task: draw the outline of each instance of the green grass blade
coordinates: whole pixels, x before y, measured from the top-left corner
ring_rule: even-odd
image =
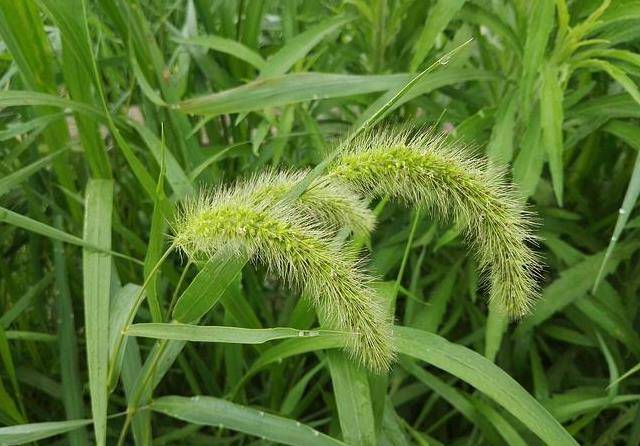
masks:
[[[141,90],[150,101],[154,104],[158,106],[164,107],[168,105],[163,99],[158,91],[153,88],[145,76],[141,68],[135,55],[135,52],[131,52],[130,59],[130,63],[132,67],[135,78]]]
[[[476,399],[473,403],[483,415],[494,426],[509,446],[527,446],[528,444],[514,427],[496,410],[488,404],[480,399]]]
[[[518,327],[515,333],[519,337],[547,320],[555,313],[561,310],[586,294],[591,290],[594,278],[597,274],[606,252],[602,251],[597,254],[589,256],[574,266],[563,271],[557,279],[544,289],[542,297],[536,305],[530,317],[526,318]],[[638,248],[638,244],[623,244],[612,256],[610,260],[606,265],[603,275],[604,277],[614,271],[620,262],[633,254]]]
[[[640,363],[638,363],[610,383],[608,387],[611,387],[617,385],[624,380],[630,376],[640,371]]]
[[[250,48],[237,41],[213,35],[200,35],[187,38],[174,38],[175,42],[185,45],[195,45],[230,55],[246,62],[252,65],[259,70],[265,66],[265,60],[261,55]]]
[[[5,388],[2,378],[0,376],[0,413],[2,422],[7,424],[18,423],[25,423],[26,421],[23,416],[20,412],[13,398],[9,394]]]
[[[351,18],[338,16],[326,20],[289,39],[284,46],[269,58],[260,73],[260,78],[272,77],[282,75],[289,71],[294,65],[298,61],[303,58],[319,43],[327,36],[331,34],[354,19]]]
[[[553,27],[554,19],[554,0],[539,0],[530,4],[530,9],[527,26],[526,40],[524,47],[522,73],[519,91],[521,100],[520,103],[525,117],[529,116],[529,112],[533,97],[533,90],[535,78],[538,73],[544,57],[548,40]]]
[[[428,306],[425,310],[420,312],[416,311],[416,317],[411,323],[412,326],[418,327],[426,331],[437,332],[443,321],[449,302],[453,296],[454,289],[456,282],[460,275],[460,269],[458,264],[451,268],[437,285],[435,289],[431,294],[428,302]]]
[[[28,231],[36,233],[52,239],[80,246],[87,246],[88,244],[81,238],[77,237],[55,228],[4,208],[0,207],[0,221],[9,224],[19,227]]]
[[[0,196],[2,196],[13,188],[19,185],[29,177],[47,165],[58,156],[65,152],[64,148],[41,158],[37,161],[14,172],[0,179]]]
[[[0,92],[0,106],[5,107],[25,106],[25,105],[53,107],[65,110],[67,108],[80,112],[89,114],[102,119],[104,118],[103,113],[99,110],[92,106],[60,97],[51,94],[29,91],[12,90]]]
[[[61,33],[62,47],[62,65],[65,82],[72,99],[93,106],[97,104],[92,88],[87,87],[93,84],[91,59],[93,59],[89,45],[90,41],[85,32],[85,15],[78,13],[79,2],[69,2],[65,0],[59,0],[45,1],[37,0],[38,5],[45,13],[49,15]],[[107,178],[111,177],[111,169],[105,148],[103,144],[95,118],[77,112],[74,116],[87,161],[94,177]]]
[[[341,351],[331,350],[327,352],[332,381],[343,439],[348,444],[356,444],[364,446],[373,446],[377,444],[375,423],[372,408],[371,398],[367,374],[366,370],[356,365]]]
[[[319,73],[295,73],[276,77],[254,81],[239,87],[187,100],[176,105],[177,109],[189,114],[216,115],[229,113],[246,112],[306,101],[355,95],[391,89],[407,80],[407,75],[403,74],[383,75],[350,75]]]
[[[438,36],[447,26],[464,4],[466,0],[438,0],[430,9],[420,35],[414,48],[414,52],[409,67],[409,71],[415,72],[425,59],[434,45]]]
[[[14,302],[10,309],[5,312],[0,318],[0,326],[6,329],[13,322],[31,305],[33,299],[41,294],[49,285],[53,277],[50,273],[45,276],[39,282],[31,286],[24,295]]]
[[[412,360],[405,357],[401,357],[398,362],[405,370],[431,389],[450,404],[466,418],[476,424],[480,422],[480,418],[479,414],[469,399],[461,392],[454,387],[446,383],[437,377],[426,371]]]
[[[109,351],[109,310],[112,260],[108,255],[90,250],[83,249],[83,278],[85,325],[86,329],[87,358],[92,411],[96,442],[100,446],[106,444],[108,387],[107,382]],[[87,187],[85,202],[84,238],[88,243],[98,246],[104,250],[111,250],[111,224],[113,200],[113,180],[90,180]]]
[[[474,81],[487,81],[497,79],[495,74],[482,70],[476,69],[461,68],[449,67],[430,74],[419,79],[414,83],[400,96],[394,99],[398,91],[389,91],[381,96],[359,115],[353,125],[354,130],[365,125],[370,126],[388,115],[389,113],[411,100],[440,88],[460,83]],[[440,59],[453,57],[451,53]]]
[[[264,351],[254,363],[245,375],[239,385],[240,386],[249,379],[265,367],[276,362],[282,361],[290,357],[319,350],[340,348],[346,345],[344,335],[336,334],[329,335],[318,337],[304,337],[297,339],[292,339],[286,340]]]
[[[501,345],[504,333],[507,329],[509,322],[508,318],[492,305],[490,304],[486,322],[485,335],[485,343],[484,356],[491,361],[494,362]]]
[[[290,390],[285,397],[280,408],[279,412],[284,415],[289,415],[292,413],[303,397],[308,387],[310,380],[320,372],[325,366],[324,362],[320,362],[320,363],[307,372],[305,374]]]
[[[135,386],[136,378],[139,374],[141,369],[141,361],[139,347],[135,338],[128,338],[124,348],[125,352],[125,356],[122,365],[121,376],[127,402],[130,402],[135,392]],[[144,446],[151,443],[151,413],[147,410],[138,412],[133,416],[132,425],[132,432],[136,446]]]
[[[545,442],[550,445],[557,446],[578,444],[560,424],[556,419],[512,378],[501,369],[479,354],[462,346],[451,343],[439,336],[419,330],[406,327],[395,327],[395,341],[398,352],[419,359],[444,370],[475,387],[502,406]]]
[[[248,344],[260,344],[274,340],[292,338],[332,336],[334,332],[322,330],[300,330],[293,328],[283,327],[256,329],[222,326],[204,326],[188,324],[168,323],[139,323],[125,327],[124,334],[128,336],[146,337],[157,339],[180,340],[185,341]]]
[[[296,446],[303,445],[315,446],[342,445],[345,444],[297,421],[270,414],[245,406],[240,405],[216,398],[205,396],[196,396],[191,398],[176,396],[167,396],[156,399],[152,406],[152,410],[192,423],[226,428],[246,433],[264,439],[283,444]]]
[[[168,150],[164,150],[164,154],[166,165],[165,175],[167,180],[175,194],[177,199],[181,199],[193,193],[194,189],[193,184],[172,153]],[[128,121],[129,125],[137,131],[144,141],[159,165],[162,163],[163,151],[162,141],[148,128],[141,124],[134,121]]]
[[[57,342],[57,336],[52,334],[36,332],[26,331],[11,330],[5,332],[6,338],[8,340],[18,340],[36,342]],[[1,327],[0,330],[4,330]]]
[[[612,121],[603,129],[619,137],[629,144],[638,151],[630,180],[621,206],[618,212],[618,217],[608,246],[599,271],[596,277],[593,289],[595,293],[603,277],[607,263],[609,260],[634,208],[640,194],[640,129],[633,125],[619,121]]]
[[[491,162],[497,165],[504,165],[510,163],[513,157],[514,147],[514,137],[516,113],[518,103],[515,93],[507,93],[511,98],[502,102],[495,115],[496,121],[493,127],[491,136],[487,148],[487,156]]]
[[[91,423],[91,420],[72,420],[68,421],[49,422],[26,424],[4,427],[0,427],[0,444],[5,445],[18,445],[32,442],[47,438],[74,430],[87,425]]]
[[[15,367],[12,353],[8,343],[9,338],[4,328],[0,326],[0,358],[3,364],[3,368],[8,376],[14,393],[15,399],[18,403],[19,408],[23,418],[26,420],[27,418],[18,381]]]
[[[524,134],[520,143],[520,150],[513,164],[513,177],[519,188],[519,192],[525,197],[530,197],[535,191],[542,173],[544,162],[544,151],[541,147],[541,129],[539,108],[536,107],[531,116]]]
[[[111,300],[109,326],[109,389],[113,389],[116,385],[120,372],[124,355],[124,348],[117,348],[119,339],[123,336],[122,332],[128,322],[128,318],[132,311],[136,303],[135,297],[140,291],[140,286],[133,284],[128,284],[118,290]]]
[[[614,64],[603,60],[595,59],[587,59],[589,60],[582,61],[576,64],[576,67],[581,67],[594,68],[607,73],[625,89],[629,95],[633,98],[636,103],[640,104],[640,90],[633,80],[625,73],[626,72]]]
[[[558,77],[558,69],[553,64],[546,62],[542,69],[542,85],[540,95],[540,110],[541,116],[542,138],[547,152],[555,197],[561,207],[563,203],[563,149],[564,151],[562,125],[564,119],[562,102],[563,100],[563,94]]]
[[[61,242],[53,241],[55,282],[58,290],[57,303],[58,329],[58,336],[62,392],[62,397],[65,409],[65,413],[68,419],[82,419],[85,415],[79,364],[78,345],[72,300],[64,248]],[[87,432],[85,428],[79,428],[69,432],[68,437],[70,446],[83,446],[88,445]],[[55,222],[58,226],[62,223],[59,216]]]
[[[167,221],[172,218],[172,214],[164,214],[163,203],[171,208],[165,211],[172,211],[172,203],[168,202],[164,190],[164,183],[166,170],[166,153],[168,152],[165,148],[164,143],[161,143],[160,151],[162,151],[160,165],[161,166],[156,187],[153,210],[149,232],[149,238],[146,250],[143,269],[145,281],[148,285],[145,289],[146,295],[146,299],[151,315],[152,322],[161,322],[165,319],[162,299],[162,295],[158,290],[158,275],[155,274],[156,266],[162,257],[164,250]]]
[[[137,263],[142,264],[142,262],[129,256],[109,250],[106,251],[98,246],[94,245],[90,242],[78,237],[25,216],[16,213],[0,206],[0,222],[2,222],[16,226],[31,232],[45,236],[45,237],[82,247],[88,250],[109,254],[118,257],[130,260]]]
[[[51,123],[60,119],[64,116],[62,113],[55,113],[34,118],[28,121],[13,123],[7,126],[7,128],[0,131],[0,141],[6,141],[12,139],[29,132],[34,131],[39,133]]]
[[[220,299],[229,285],[233,282],[240,273],[247,262],[247,258],[235,258],[224,252],[218,252],[208,260],[194,279],[177,300],[172,316],[178,321],[184,323],[190,323],[198,319],[208,312]]]

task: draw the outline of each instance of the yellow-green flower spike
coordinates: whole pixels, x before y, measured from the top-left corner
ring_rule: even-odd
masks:
[[[531,231],[531,218],[512,186],[507,183],[501,170],[490,167],[486,161],[469,155],[463,148],[457,148],[442,135],[431,133],[413,136],[407,131],[377,130],[357,137],[345,147],[329,169],[329,176],[345,183],[366,196],[391,196],[413,205],[422,205],[433,215],[447,221],[453,221],[465,228],[467,241],[473,246],[482,271],[486,271],[491,286],[490,299],[501,310],[512,318],[520,318],[527,314],[538,293],[536,278],[539,269],[537,257],[528,244],[536,240]]]
[[[358,194],[326,177],[321,177],[312,183],[309,187],[293,204],[301,213],[310,217],[323,225],[328,229],[335,230],[346,228],[350,230],[357,236],[367,235],[375,228],[375,217],[365,201]],[[264,173],[255,180],[256,184],[262,185],[252,194],[257,203],[264,201],[272,203],[283,199],[293,186],[302,180],[308,172],[306,169],[301,171],[285,171]]]
[[[315,306],[332,328],[354,333],[347,337],[347,350],[371,370],[377,372],[387,372],[393,358],[391,343],[392,324],[384,305],[369,285],[370,277],[363,272],[351,253],[345,253],[345,247],[332,241],[332,232],[325,229],[311,216],[300,211],[295,204],[280,201],[280,196],[266,192],[275,184],[279,184],[280,179],[268,174],[255,179],[235,185],[226,190],[203,194],[185,203],[174,225],[174,243],[191,257],[211,254],[219,248],[246,254],[267,266],[270,271],[292,286],[305,289]]]

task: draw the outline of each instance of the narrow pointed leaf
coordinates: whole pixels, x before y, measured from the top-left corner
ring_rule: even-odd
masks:
[[[220,399],[206,396],[198,396],[190,398],[177,396],[166,396],[155,400],[152,406],[152,410],[192,423],[227,428],[286,445],[331,446],[343,445],[345,444],[308,426],[294,420],[266,413],[259,410]]]
[[[85,316],[87,359],[89,374],[89,384],[96,443],[100,446],[106,444],[107,414],[107,383],[109,344],[109,309],[112,259],[109,255],[84,248],[83,253],[84,310]],[[86,193],[85,206],[84,240],[107,251],[111,248],[111,217],[113,202],[113,180],[91,180],[88,184]]]

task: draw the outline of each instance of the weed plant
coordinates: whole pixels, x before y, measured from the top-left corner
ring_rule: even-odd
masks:
[[[640,6],[636,0],[374,0],[370,1],[230,0],[0,0],[0,444],[120,445],[279,444],[302,445],[640,445],[640,409],[637,374],[640,364],[637,198],[640,193],[640,89]]]

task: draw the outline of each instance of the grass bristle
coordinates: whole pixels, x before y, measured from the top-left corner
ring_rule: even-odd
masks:
[[[384,129],[367,132],[351,141],[331,167],[329,175],[349,185],[366,196],[393,197],[411,205],[424,206],[429,214],[445,222],[454,222],[464,228],[467,240],[473,247],[481,270],[485,271],[491,285],[490,300],[496,303],[498,308],[512,318],[520,318],[528,313],[538,294],[536,278],[539,267],[536,255],[529,245],[536,240],[532,232],[532,218],[514,189],[506,181],[502,170],[491,167],[484,159],[472,156],[466,148],[448,140],[445,135],[428,132],[415,135],[405,130]]]
[[[245,253],[266,266],[272,273],[299,290],[305,290],[331,327],[353,333],[349,338],[348,351],[366,366],[376,372],[387,372],[393,357],[391,346],[391,324],[383,303],[379,301],[369,284],[371,279],[362,269],[359,263],[352,260],[355,256],[344,251],[348,248],[334,241],[331,234],[309,215],[299,212],[295,205],[281,200],[280,194],[269,194],[274,185],[281,184],[282,177],[263,174],[253,179],[236,184],[223,190],[202,192],[185,203],[174,225],[174,243],[190,257],[209,256],[221,249],[230,250],[231,254]]]

